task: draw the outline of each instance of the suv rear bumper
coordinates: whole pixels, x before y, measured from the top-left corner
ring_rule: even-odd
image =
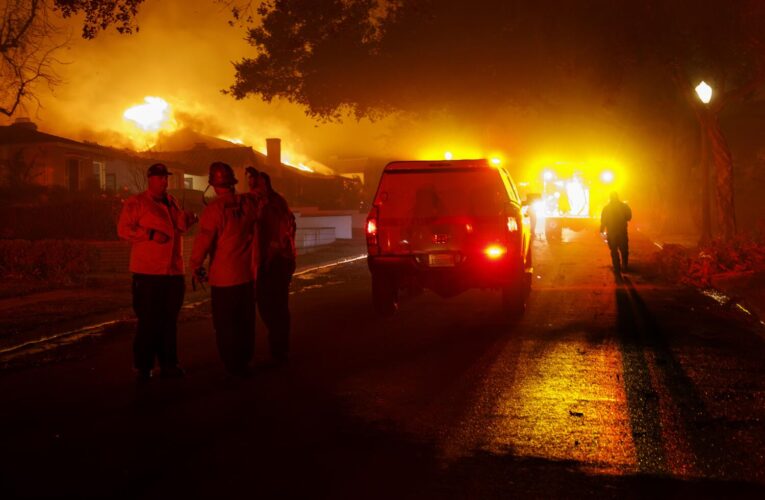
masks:
[[[516,285],[522,286],[522,274],[519,270],[520,264],[513,265],[512,262],[519,262],[519,258],[513,258],[512,253],[496,260],[490,260],[482,254],[477,254],[464,256],[462,261],[451,267],[432,267],[428,265],[427,254],[417,255],[368,255],[368,265],[371,272],[393,277],[403,286],[419,286],[432,289],[438,292],[448,290],[458,293],[471,288],[498,288]]]

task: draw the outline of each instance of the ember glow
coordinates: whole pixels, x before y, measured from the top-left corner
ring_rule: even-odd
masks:
[[[233,138],[225,136],[218,136],[218,138],[238,145],[243,145],[245,144],[243,140],[238,138]]]
[[[285,155],[282,159],[283,163],[286,165],[299,170],[312,173],[317,171],[317,170],[306,165],[304,161],[298,161],[297,163],[291,160],[292,155]],[[326,167],[322,165],[319,170],[325,171],[322,173],[331,173],[331,170]]]

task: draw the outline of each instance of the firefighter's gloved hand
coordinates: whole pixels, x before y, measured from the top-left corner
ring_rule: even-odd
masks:
[[[150,230],[149,238],[153,241],[160,244],[164,244],[170,242],[170,236],[161,231],[155,230]]]
[[[208,279],[206,271],[204,267],[200,267],[196,269],[195,269],[193,273],[195,280],[201,284],[202,284],[208,281]]]
[[[199,221],[199,217],[194,212],[187,210],[184,213],[186,219],[186,223],[187,227],[191,227],[192,226]]]

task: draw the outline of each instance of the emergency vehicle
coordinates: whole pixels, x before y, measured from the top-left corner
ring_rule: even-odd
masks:
[[[451,297],[471,288],[501,288],[504,308],[512,316],[519,316],[524,312],[531,268],[531,247],[529,219],[523,216],[521,200],[513,180],[504,168],[482,159],[443,161],[398,161],[390,163],[384,169],[366,224],[368,263],[372,279],[372,297],[375,308],[380,314],[393,314],[399,306],[399,291],[429,289],[443,297]]]
[[[599,169],[594,165],[558,162],[544,166],[534,177],[533,181],[521,183],[522,190],[527,193],[527,198],[534,200],[529,207],[536,219],[536,233],[543,232],[548,242],[561,240],[563,228],[579,231],[597,222],[602,208],[608,200],[608,193],[613,190],[616,176],[613,170],[608,168]]]

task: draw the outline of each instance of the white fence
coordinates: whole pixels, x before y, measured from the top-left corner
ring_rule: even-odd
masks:
[[[328,227],[326,228],[298,228],[296,232],[296,245],[298,254],[302,254],[307,253],[323,245],[333,243],[336,239],[335,227]]]
[[[351,214],[343,215],[307,215],[296,213],[296,222],[298,230],[303,229],[310,229],[333,228],[335,238],[340,239],[352,239],[352,218]]]

